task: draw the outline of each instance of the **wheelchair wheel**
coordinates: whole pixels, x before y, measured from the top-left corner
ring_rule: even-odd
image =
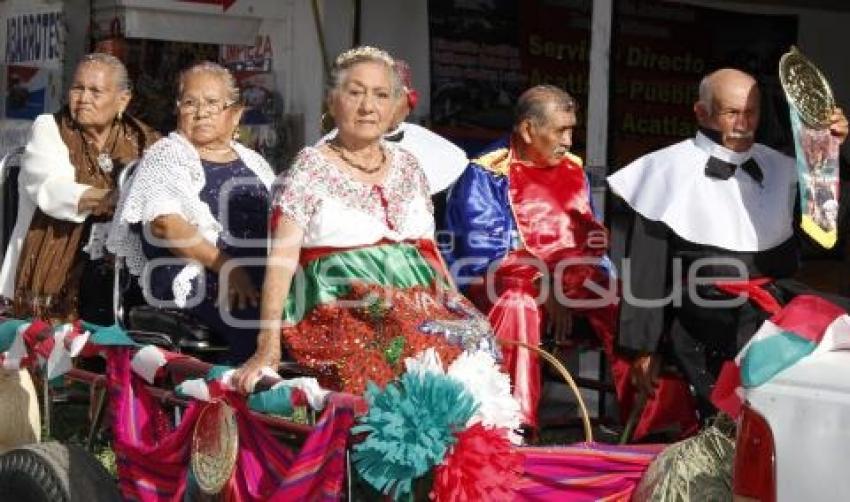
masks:
[[[0,456],[0,492],[5,500],[24,502],[72,502],[76,501],[109,502],[121,500],[116,482],[95,458],[83,448],[75,445],[66,445],[55,442],[47,442],[20,447],[9,451]]]

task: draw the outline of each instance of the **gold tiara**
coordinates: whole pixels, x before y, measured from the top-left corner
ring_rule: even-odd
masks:
[[[804,124],[814,129],[824,129],[829,126],[835,103],[832,91],[828,82],[817,66],[802,54],[793,44],[789,51],[782,56],[779,63],[779,77],[788,102],[795,108]]]

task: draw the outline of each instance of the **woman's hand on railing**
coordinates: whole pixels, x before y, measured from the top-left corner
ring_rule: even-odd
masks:
[[[232,377],[232,381],[237,390],[246,394],[251,393],[257,382],[262,377],[261,370],[265,367],[269,367],[276,370],[280,363],[281,355],[279,343],[276,349],[273,347],[266,348],[262,347],[238,369]],[[259,340],[264,339],[261,333]]]

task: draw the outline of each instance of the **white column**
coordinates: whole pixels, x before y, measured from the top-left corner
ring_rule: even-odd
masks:
[[[593,4],[590,54],[589,67],[589,84],[587,118],[587,157],[586,162],[588,166],[607,166],[609,91],[610,53],[613,6],[613,0],[595,0]]]
[[[591,22],[591,39],[589,65],[589,83],[587,113],[586,165],[591,174],[591,180],[595,182],[591,188],[594,205],[601,213],[605,209],[605,184],[599,182],[607,174],[606,169],[608,162],[608,132],[611,29],[613,20],[613,0],[594,0]],[[599,368],[602,363],[602,351],[598,354],[591,352],[582,353],[579,358],[579,375],[595,379],[599,376]],[[613,400],[613,395],[606,396],[606,410],[601,409],[598,391],[584,391],[583,395],[596,416],[603,416],[611,413],[610,404]]]
[[[288,69],[292,76],[291,84],[293,89],[287,92],[291,100],[287,103],[292,105],[290,112],[303,114],[304,138],[306,144],[311,145],[320,137],[320,128],[321,114],[324,86],[324,75],[322,59],[310,0],[294,0],[293,15],[293,52],[292,66]]]

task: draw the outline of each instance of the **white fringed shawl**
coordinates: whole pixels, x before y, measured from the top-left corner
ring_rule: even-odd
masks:
[[[131,225],[138,223],[149,223],[159,216],[171,214],[179,215],[196,227],[203,238],[215,245],[222,229],[221,225],[213,216],[209,208],[200,198],[199,194],[206,182],[203,167],[198,153],[188,140],[177,132],[173,132],[168,136],[163,138],[150,147],[141,160],[128,186],[123,189],[109,234],[107,248],[117,256],[124,258],[128,270],[134,275],[141,276],[147,264],[142,248],[141,235],[131,230]],[[270,189],[275,176],[268,163],[256,152],[232,141],[231,146],[249,169]],[[179,272],[172,285],[175,302],[180,307],[184,307],[192,288],[191,281],[203,271],[203,265],[192,260]]]

